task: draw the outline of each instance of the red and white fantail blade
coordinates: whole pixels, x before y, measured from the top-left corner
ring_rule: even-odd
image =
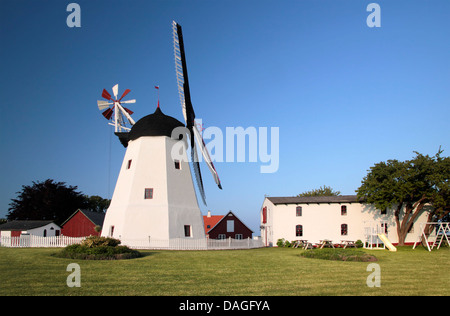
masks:
[[[113,86],[112,90],[115,98],[117,101],[118,89],[118,84],[114,85],[116,86]]]
[[[113,108],[110,108],[108,109],[101,114],[108,120],[110,120],[112,116],[113,112]]]
[[[111,105],[114,103],[101,100],[98,100],[97,102],[99,110],[103,110],[109,107],[109,105]]]
[[[125,107],[124,106],[124,110],[129,114],[132,115],[134,112],[129,109]]]
[[[123,97],[127,95],[131,90],[130,89],[126,89],[119,100],[120,101],[121,101]]]
[[[121,101],[120,103],[125,104],[127,104],[136,103],[136,99],[132,99],[132,100]]]
[[[102,96],[104,98],[108,100],[112,100],[111,97],[111,95],[106,91],[108,90],[103,89]]]

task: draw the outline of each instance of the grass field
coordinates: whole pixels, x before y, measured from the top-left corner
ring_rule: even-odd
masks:
[[[131,295],[208,296],[231,295],[235,296],[328,295],[450,295],[450,249],[446,248],[429,252],[421,248],[413,250],[409,247],[400,248],[395,253],[384,250],[364,251],[376,255],[381,271],[381,287],[367,287],[366,280],[371,272],[365,271],[369,263],[361,262],[346,262],[304,258],[299,255],[303,250],[287,248],[268,248],[245,250],[199,251],[142,251],[144,257],[136,259],[113,261],[87,261],[56,258],[50,255],[59,249],[43,248],[0,248],[0,295]],[[73,262],[78,263],[81,269],[81,287],[67,287],[66,280],[70,273],[66,271],[67,265]]]

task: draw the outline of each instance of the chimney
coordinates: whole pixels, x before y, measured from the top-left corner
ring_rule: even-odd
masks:
[[[212,211],[208,210],[207,217],[210,218],[211,216],[211,212]]]

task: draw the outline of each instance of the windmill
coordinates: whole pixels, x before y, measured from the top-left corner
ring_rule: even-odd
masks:
[[[186,126],[190,133],[190,138],[191,160],[193,164],[194,173],[201,196],[204,203],[206,205],[205,191],[204,190],[197,151],[197,142],[206,163],[211,172],[216,183],[221,190],[222,188],[221,183],[217,172],[211,159],[203,139],[195,122],[195,114],[191,100],[186,61],[182,31],[182,27],[174,21],[172,23],[174,48],[175,66],[177,80],[178,92],[183,114],[185,120]]]
[[[135,124],[135,122],[131,117],[133,111],[121,105],[124,104],[131,104],[136,102],[136,99],[128,100],[121,100],[132,90],[127,89],[123,92],[122,96],[118,99],[118,84],[112,87],[114,98],[114,100],[106,89],[103,89],[102,93],[102,97],[109,101],[98,100],[97,103],[99,110],[106,110],[101,113],[108,121],[112,119],[114,114],[113,122],[107,123],[115,127],[115,133],[120,133],[124,131],[130,131],[131,127],[128,127],[129,124],[131,126]]]
[[[114,99],[104,90],[102,96],[108,101],[99,101],[99,107],[106,119],[111,119],[115,112],[115,125],[118,129],[123,127],[122,123],[127,119],[132,125],[128,132],[115,132],[126,149],[110,205],[106,213],[101,235],[119,238],[123,244],[143,243],[150,246],[153,242],[166,241],[177,239],[190,239],[201,240],[204,246],[206,239],[204,226],[194,182],[195,177],[204,204],[206,204],[205,196],[197,152],[197,147],[201,151],[218,187],[221,188],[221,183],[201,135],[195,123],[195,116],[190,97],[181,27],[174,22],[173,29],[176,66],[178,87],[185,123],[163,113],[159,103],[154,113],[145,116],[134,122],[130,120],[129,113],[121,104],[133,102],[121,100],[130,90],[126,90],[118,100],[118,86],[113,87]],[[190,141],[173,136],[174,131],[179,128],[184,131],[189,130]],[[173,148],[179,148],[182,144],[181,156],[174,157]],[[193,168],[189,165],[188,152],[185,148],[190,148]],[[108,107],[114,105],[113,109]]]

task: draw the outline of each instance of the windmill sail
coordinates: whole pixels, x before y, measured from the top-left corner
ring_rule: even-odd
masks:
[[[208,152],[206,146],[202,137],[196,126],[194,126],[194,134],[196,138],[198,143],[200,144],[200,149],[204,158],[204,159],[210,170],[216,183],[221,190],[222,188],[221,183],[217,172],[212,161]]]
[[[205,205],[206,205],[204,190],[195,142],[198,142],[201,151],[218,187],[222,189],[218,175],[215,169],[203,140],[195,125],[195,113],[191,101],[188,77],[186,62],[182,29],[180,25],[173,21],[172,25],[174,46],[175,67],[177,79],[178,91],[183,114],[186,124],[186,126],[190,132],[191,148],[191,153],[195,177]]]

